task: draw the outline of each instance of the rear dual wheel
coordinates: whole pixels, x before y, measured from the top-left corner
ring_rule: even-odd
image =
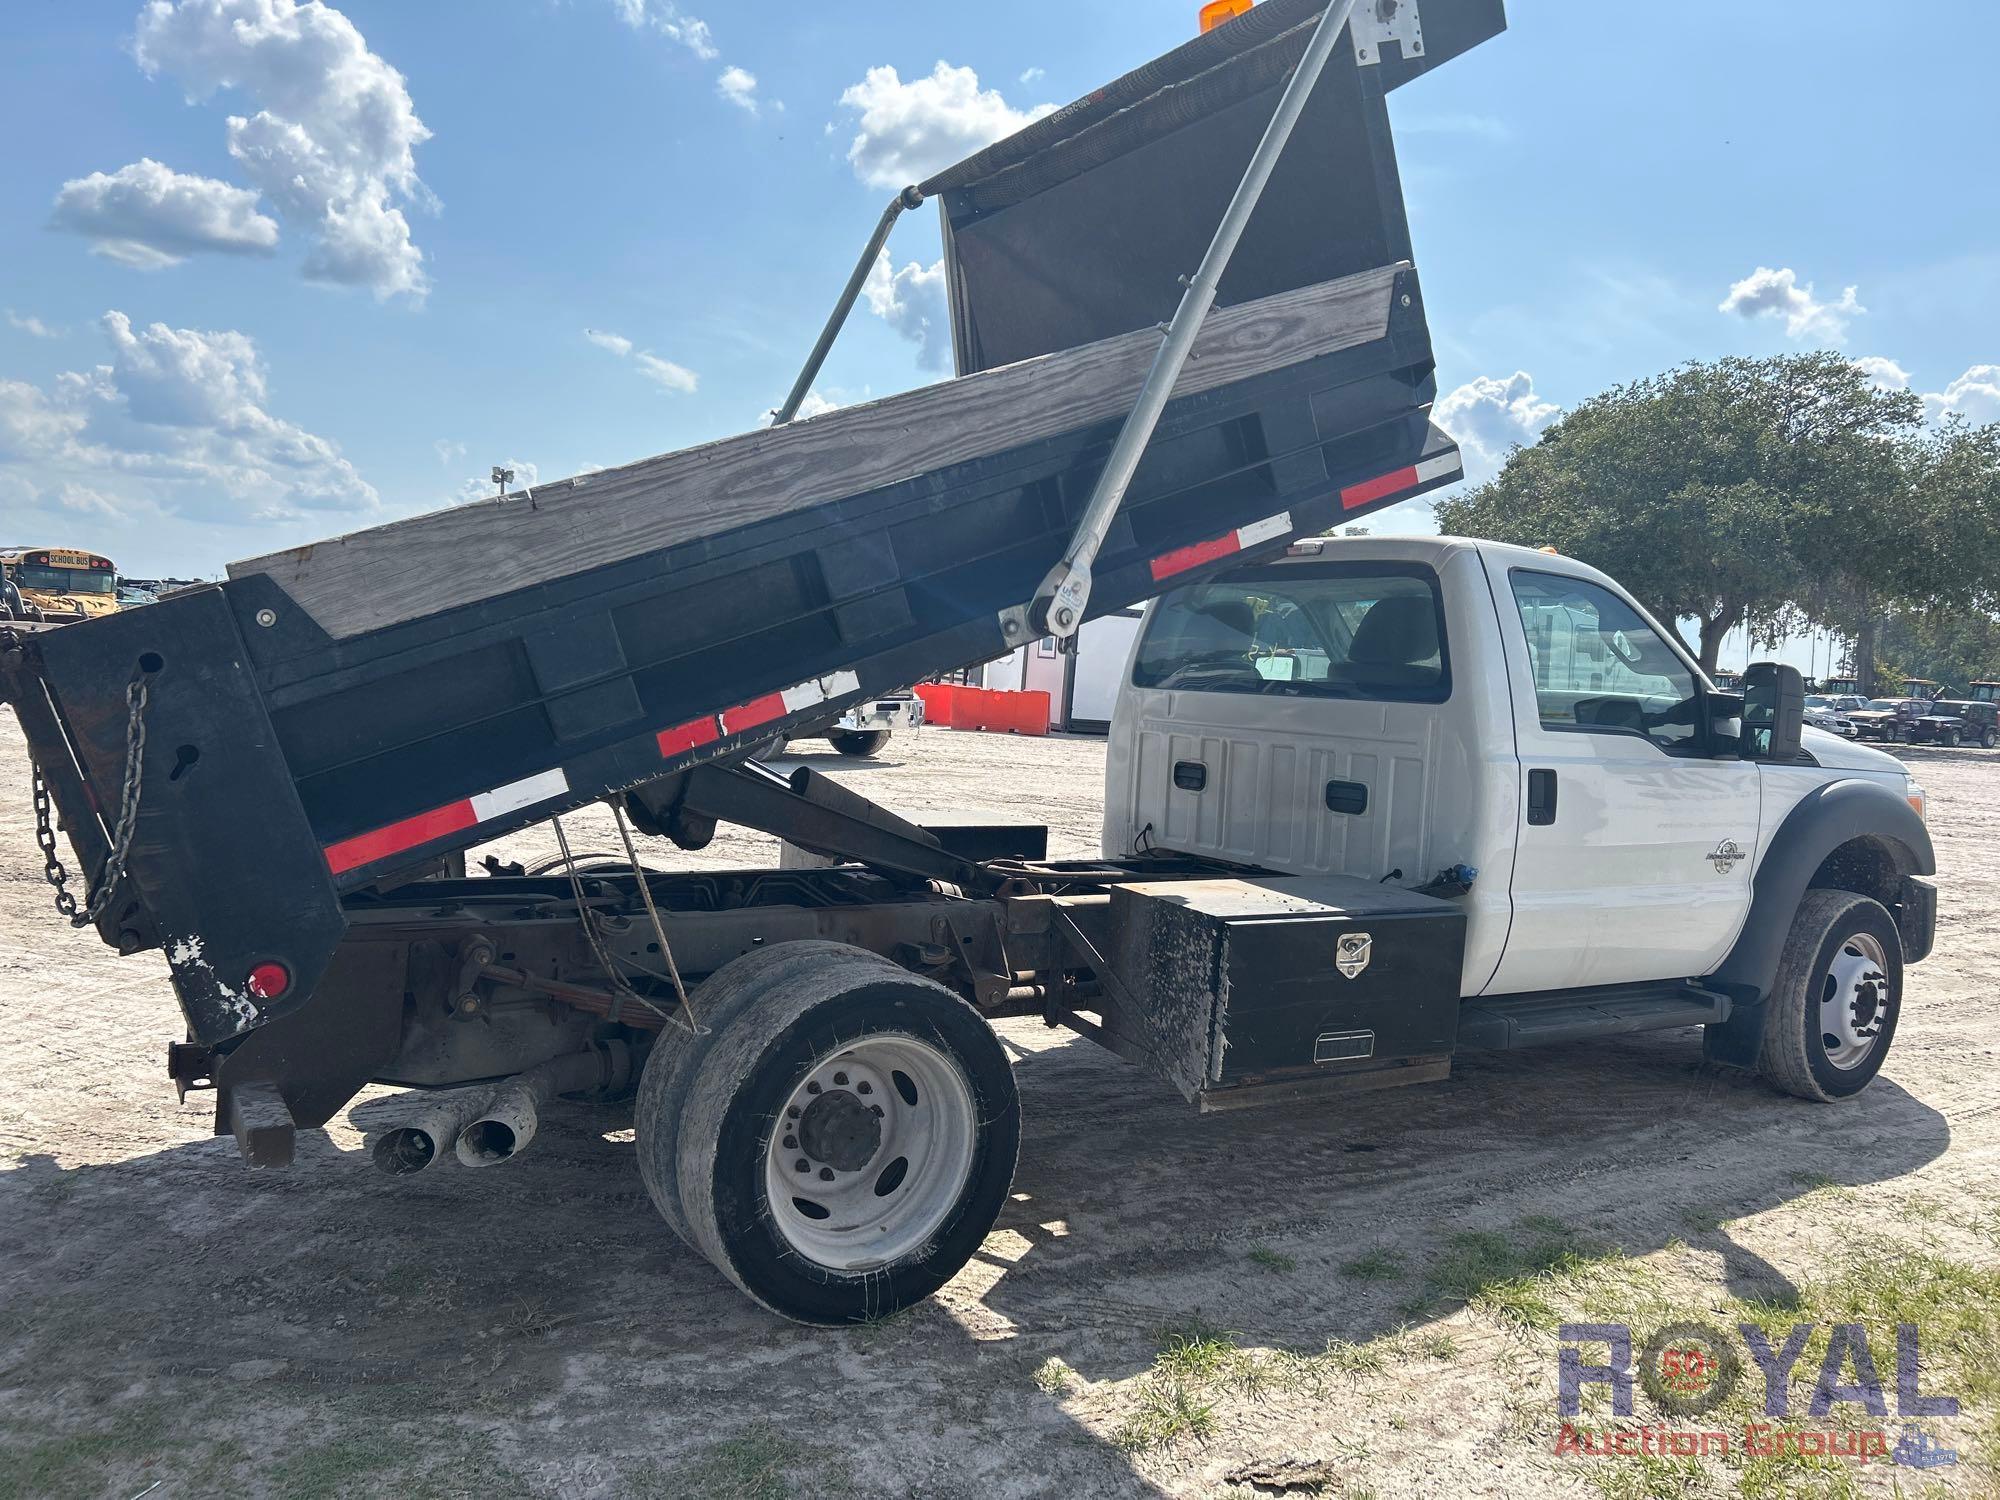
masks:
[[[760,1304],[795,1321],[827,1325],[878,1317],[928,1297],[961,1269],[994,1223],[1011,1182],[1019,1140],[1019,1108],[1010,1066],[987,1022],[957,995],[863,950],[832,943],[800,941],[754,952],[726,965],[692,999],[706,1035],[666,1037],[648,1063],[637,1105],[636,1134],[642,1177],[668,1225]]]

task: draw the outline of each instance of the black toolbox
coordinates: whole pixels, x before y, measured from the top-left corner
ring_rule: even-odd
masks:
[[[1157,1072],[1206,1110],[1289,1095],[1432,1081],[1446,1076],[1456,1033],[1465,927],[1465,913],[1455,904],[1348,876],[1130,882],[1110,888],[1106,957],[1114,972],[1102,1002],[1106,1034],[1115,1049]]]

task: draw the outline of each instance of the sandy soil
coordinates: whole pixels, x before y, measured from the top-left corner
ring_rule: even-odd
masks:
[[[392,1182],[369,1168],[362,1136],[397,1106],[373,1091],[326,1131],[303,1138],[291,1172],[251,1173],[211,1131],[207,1095],[177,1106],[162,1065],[179,1020],[158,954],[125,959],[57,922],[33,852],[25,756],[10,716],[0,728],[0,1495],[326,1494],[1105,1496],[1261,1494],[1229,1476],[1288,1458],[1326,1461],[1327,1492],[1490,1495],[1603,1488],[1580,1460],[1554,1458],[1555,1343],[1478,1307],[1412,1305],[1412,1281],[1352,1274],[1357,1256],[1418,1268],[1455,1234],[1553,1223],[1663,1269],[1696,1299],[1782,1295],[1873,1233],[1999,1258],[2000,1092],[2000,1023],[1989,988],[2000,944],[2000,755],[1917,751],[1943,866],[1939,955],[1913,973],[1902,1030],[1883,1078],[1853,1105],[1812,1107],[1702,1062],[1693,1032],[1461,1060],[1449,1081],[1311,1112],[1202,1118],[1084,1041],[1010,1022],[1027,1129],[1012,1203],[980,1256],[934,1303],[876,1327],[821,1333],[772,1322],[656,1220],[632,1162],[628,1118],[613,1110],[564,1111],[510,1167]],[[803,757],[906,812],[997,807],[1050,820],[1055,854],[1094,853],[1102,744],[929,731],[863,766],[812,749]],[[1199,1319],[1245,1349],[1310,1354],[1383,1340],[1405,1325],[1450,1337],[1323,1369],[1311,1381],[1214,1390],[1207,1434],[1128,1451],[1164,1332]],[[708,864],[767,860],[771,842],[737,834],[701,856]],[[1978,1492],[1992,1474],[1969,1463],[1928,1477],[1954,1491]],[[510,857],[553,848],[540,830],[503,846]]]

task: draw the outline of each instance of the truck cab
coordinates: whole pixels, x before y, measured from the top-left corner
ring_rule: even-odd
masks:
[[[1165,850],[1289,874],[1350,876],[1410,888],[1451,889],[1466,913],[1461,998],[1546,997],[1669,985],[1718,990],[1753,1009],[1769,998],[1776,956],[1808,890],[1841,888],[1871,901],[1895,923],[1907,957],[1930,948],[1932,866],[1919,786],[1894,757],[1797,724],[1803,701],[1795,672],[1752,668],[1743,695],[1719,692],[1676,638],[1611,578],[1569,557],[1483,541],[1412,536],[1299,543],[1283,558],[1175,589],[1152,603],[1134,648],[1110,733],[1103,851],[1112,858]],[[1778,682],[1789,682],[1791,705],[1768,702]],[[1792,719],[1773,743],[1772,714]]]

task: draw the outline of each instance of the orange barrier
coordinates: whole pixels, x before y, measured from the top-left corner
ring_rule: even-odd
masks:
[[[956,729],[1016,733],[1037,736],[1048,734],[1050,695],[1044,691],[993,690],[946,684],[920,684],[915,690],[925,705],[926,723]]]

